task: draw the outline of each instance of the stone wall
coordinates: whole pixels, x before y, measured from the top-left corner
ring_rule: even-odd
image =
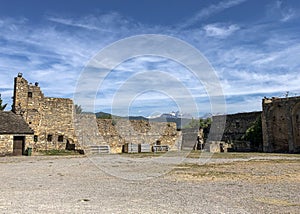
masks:
[[[300,97],[277,98],[273,97],[274,98],[265,98],[262,100],[263,112],[262,117],[263,139],[263,148],[264,152],[283,152],[300,153]]]
[[[0,135],[0,153],[1,155],[12,154],[13,152],[13,135]]]
[[[25,138],[25,150],[29,147],[33,147],[33,136],[31,135],[24,135],[6,134],[1,134],[0,137],[0,155],[9,155],[13,153],[13,144],[14,136],[24,136]]]
[[[190,150],[197,149],[197,137],[198,137],[200,133],[199,134],[199,129],[198,127],[196,128],[190,128],[182,129],[182,143],[181,147],[184,151],[185,149]]]
[[[258,111],[259,112],[252,112],[242,113],[223,115],[213,116],[212,121],[213,123],[217,123],[216,126],[217,128],[218,126],[219,121],[224,122],[222,121],[226,121],[224,130],[218,130],[219,133],[223,132],[222,138],[221,141],[223,141],[227,143],[231,143],[233,144],[233,148],[238,148],[238,151],[255,151],[259,150],[261,146],[259,146],[256,148],[252,147],[248,147],[248,146],[243,148],[241,145],[250,145],[248,141],[248,143],[241,144],[243,136],[246,134],[247,129],[257,121],[261,116],[262,112]],[[216,140],[221,140],[219,139],[215,139],[213,135],[211,136],[209,133],[209,140],[215,141]],[[234,147],[235,142],[237,145],[237,147]]]
[[[77,140],[75,134],[75,130],[73,120],[74,107],[72,99],[54,98],[45,97],[37,83],[33,84],[30,83],[20,75],[15,78],[14,96],[13,107],[13,112],[22,115],[25,120],[34,131],[35,135],[35,141],[33,146],[34,150],[65,149],[67,142],[77,144]]]
[[[144,143],[148,144],[153,145],[159,141],[163,145],[169,145],[173,149],[177,149],[179,145],[177,145],[180,140],[180,134],[177,130],[176,123],[160,122],[151,122],[144,120],[138,120],[116,119],[97,119],[97,123],[100,135],[103,137],[104,142],[110,145],[112,152],[118,153],[122,151],[122,146],[126,143],[132,143],[137,144]]]
[[[87,150],[88,150],[90,146],[99,145],[107,145],[107,144],[99,132],[98,125],[96,119],[96,115],[91,113],[84,113],[80,114],[76,114],[75,117],[75,130],[78,141],[78,143],[82,149]]]

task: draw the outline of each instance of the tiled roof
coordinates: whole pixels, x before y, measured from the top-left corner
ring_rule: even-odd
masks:
[[[34,134],[34,132],[20,115],[17,115],[10,111],[0,111],[0,134]]]

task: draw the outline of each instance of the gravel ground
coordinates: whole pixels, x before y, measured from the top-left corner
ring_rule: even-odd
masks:
[[[200,160],[193,158],[181,159],[177,157],[161,157],[132,158],[129,156],[106,155],[102,156],[72,156],[60,157],[56,156],[6,157],[0,158],[0,213],[299,213],[300,205],[300,158],[296,156],[277,156],[253,157],[246,159],[241,158]]]

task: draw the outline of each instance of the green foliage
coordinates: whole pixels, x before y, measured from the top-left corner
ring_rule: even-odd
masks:
[[[75,104],[75,113],[77,114],[81,114],[82,113],[82,109],[81,105],[79,105]]]
[[[244,140],[250,141],[252,145],[252,146],[257,147],[262,143],[262,124],[261,117],[259,117],[246,131],[245,135],[241,138]]]
[[[183,128],[201,128],[203,129],[209,127],[209,125],[210,125],[212,121],[211,118],[207,118],[205,119],[202,118],[198,119],[193,119]]]
[[[199,127],[203,129],[206,128],[207,128],[211,125],[212,121],[212,120],[213,119],[209,118],[204,119],[200,118],[199,123]]]
[[[3,102],[1,98],[1,93],[0,96],[0,111],[2,111],[6,108],[7,104],[4,104],[3,106],[2,102]]]
[[[60,156],[75,155],[79,154],[79,153],[75,151],[63,150],[59,150],[54,149],[50,150],[40,151],[39,153],[49,156]]]
[[[198,120],[197,120],[193,118],[192,118],[190,122],[186,125],[185,124],[184,128],[194,128],[199,126],[199,124]]]

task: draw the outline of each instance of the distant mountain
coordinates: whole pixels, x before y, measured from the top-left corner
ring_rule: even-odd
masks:
[[[96,117],[96,118],[107,119],[114,119],[112,118],[121,119],[137,120],[148,120],[148,119],[142,116],[135,116],[123,117],[115,115],[113,115],[109,113],[101,112],[97,112],[99,113],[95,113]]]
[[[174,112],[176,111],[173,111],[169,113],[164,113],[160,114],[152,115],[146,118],[150,119],[165,118],[180,118],[191,119],[193,118],[191,114],[187,113],[181,113],[178,111]]]
[[[176,123],[177,129],[181,129],[191,121],[191,119],[187,118],[181,118],[163,117],[162,115],[162,117],[151,119],[150,120],[150,121],[157,122],[172,122]]]
[[[97,118],[106,119],[111,119],[115,118],[120,119],[139,120],[151,121],[156,122],[172,122],[176,123],[177,129],[181,129],[191,121],[191,119],[189,118],[179,118],[173,115],[169,114],[162,114],[158,117],[148,118],[141,116],[132,116],[124,117],[108,114],[110,113],[101,112],[96,113],[96,115]]]
[[[108,113],[102,112],[97,112],[99,113],[95,113],[96,117],[96,118],[107,119],[112,119],[112,115]]]
[[[142,116],[131,116],[127,117],[121,117],[123,118],[131,120],[144,120],[148,121],[149,119]]]
[[[201,118],[206,119],[207,118],[211,118],[213,115],[210,113],[206,113],[202,116],[201,117]]]

